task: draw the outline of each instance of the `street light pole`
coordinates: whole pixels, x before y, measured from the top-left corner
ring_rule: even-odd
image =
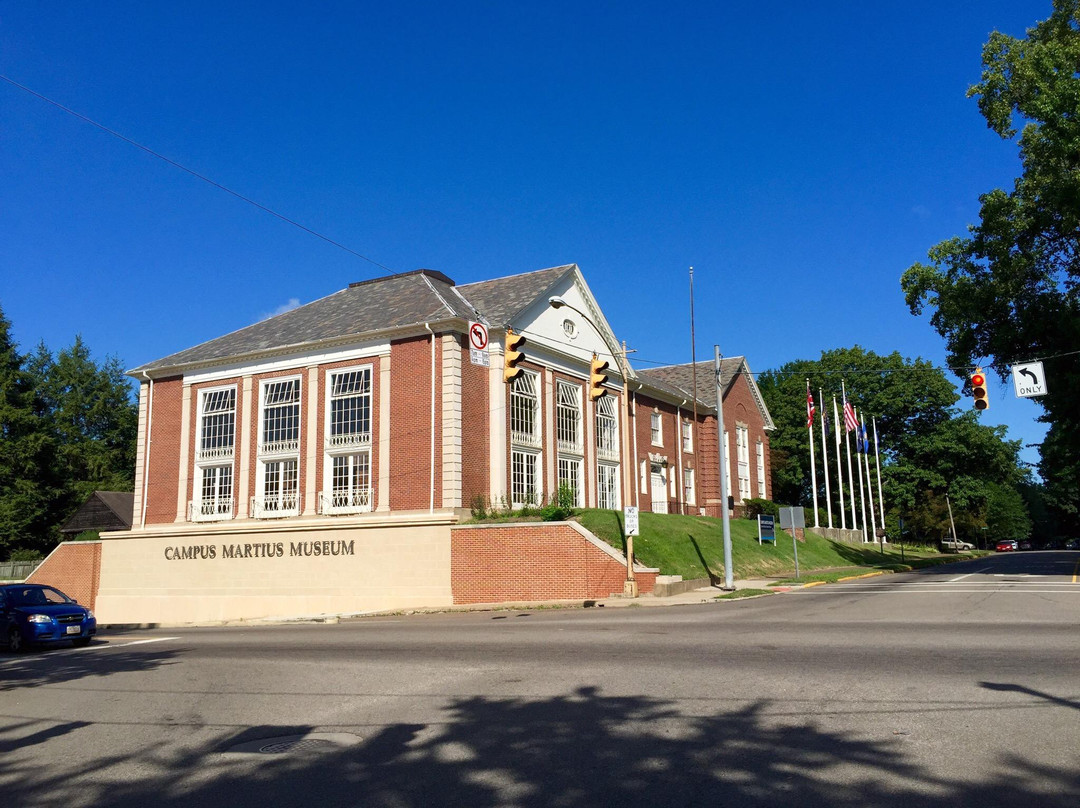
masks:
[[[629,399],[629,373],[625,345],[621,351],[609,343],[606,334],[584,312],[567,302],[561,296],[551,296],[548,301],[550,306],[555,309],[566,307],[580,315],[594,330],[601,338],[619,365],[619,370],[623,380],[622,409],[623,418],[622,439],[622,460],[624,497],[629,498],[632,490],[632,471],[630,467],[630,422]],[[633,536],[626,535],[626,560],[627,572],[624,584],[624,596],[634,598],[638,597],[638,586],[634,571]]]

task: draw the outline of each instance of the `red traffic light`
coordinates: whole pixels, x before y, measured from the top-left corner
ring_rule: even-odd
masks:
[[[986,384],[986,378],[979,368],[970,377],[970,381],[972,389],[973,405],[976,410],[984,410],[989,407],[988,392]]]

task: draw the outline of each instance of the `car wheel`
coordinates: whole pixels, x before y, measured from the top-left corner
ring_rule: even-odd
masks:
[[[80,638],[72,640],[73,646],[79,648],[88,646],[92,638],[86,637],[84,638]]]
[[[20,631],[16,627],[12,627],[9,631],[7,639],[8,643],[8,648],[11,653],[20,653],[24,651],[26,646]]]

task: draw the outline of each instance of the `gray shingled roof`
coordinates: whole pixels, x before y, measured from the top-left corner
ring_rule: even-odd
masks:
[[[483,315],[490,325],[501,326],[510,324],[513,318],[565,275],[577,268],[574,263],[507,277],[463,285],[457,288]]]
[[[279,315],[133,369],[129,374],[227,359],[276,349],[379,332],[407,326],[456,318],[471,319],[475,317],[470,307],[455,290],[453,281],[440,273],[426,269],[354,284],[348,288]]]
[[[694,386],[694,363],[680,364],[638,370],[639,377],[645,384],[691,399]],[[716,409],[716,386],[714,376],[714,361],[696,363],[697,373],[697,400],[706,406]],[[721,370],[726,396],[744,362],[744,356],[721,358]]]

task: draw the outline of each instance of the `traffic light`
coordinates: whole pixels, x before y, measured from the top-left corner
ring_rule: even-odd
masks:
[[[989,402],[986,383],[986,378],[982,372],[981,368],[977,368],[970,378],[975,410],[986,410],[989,406]]]
[[[506,333],[504,360],[504,381],[509,383],[523,373],[523,368],[519,367],[520,363],[525,359],[524,348],[526,340],[523,335],[514,333],[512,329],[508,329]]]
[[[607,371],[609,367],[609,363],[600,359],[596,354],[593,354],[591,363],[590,386],[589,391],[590,399],[595,401],[604,396],[607,392],[604,385],[608,378]]]

